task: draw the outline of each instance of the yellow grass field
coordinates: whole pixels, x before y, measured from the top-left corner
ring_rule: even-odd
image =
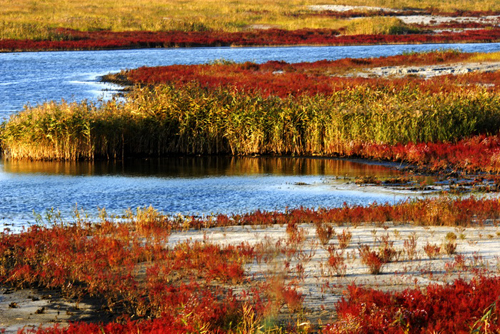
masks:
[[[356,0],[345,2],[334,0],[327,2],[316,0],[277,0],[227,1],[223,3],[215,0],[151,0],[123,0],[119,1],[105,0],[44,0],[40,1],[28,0],[0,0],[0,38],[58,39],[51,28],[63,27],[86,31],[104,30],[121,31],[139,30],[146,31],[182,30],[187,31],[221,30],[228,31],[241,31],[247,29],[273,27],[285,29],[316,28],[327,28],[332,29],[347,28],[353,33],[348,21],[321,16],[293,15],[311,12],[309,6],[326,4],[376,6],[395,8],[427,8],[431,7],[444,11],[467,10],[500,10],[500,3],[495,0],[483,0],[443,2],[435,0]]]

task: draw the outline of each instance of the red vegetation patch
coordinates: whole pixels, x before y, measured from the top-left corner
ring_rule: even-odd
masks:
[[[308,223],[318,224],[326,222],[342,225],[348,223],[354,225],[365,223],[379,223],[388,222],[405,223],[410,222],[417,225],[432,226],[480,226],[488,221],[497,221],[500,217],[500,201],[493,199],[478,199],[472,197],[464,199],[432,198],[405,202],[397,205],[383,204],[374,204],[367,207],[361,206],[346,206],[339,208],[324,208],[314,209],[302,208],[292,209],[285,212],[268,212],[258,211],[246,214],[229,216],[225,215],[219,215],[209,222],[194,219],[189,222],[193,228],[200,228],[204,226],[262,225],[287,224],[287,226]]]
[[[159,217],[132,223],[113,223],[65,225],[55,224],[49,228],[36,226],[18,234],[0,233],[0,283],[20,287],[44,287],[61,290],[64,296],[79,298],[88,294],[102,299],[103,311],[109,313],[113,322],[105,324],[73,323],[66,329],[56,327],[39,329],[39,333],[105,333],[168,332],[174,333],[197,332],[229,333],[253,326],[260,326],[263,317],[286,305],[291,312],[300,312],[304,296],[293,283],[285,283],[279,276],[268,279],[263,283],[253,283],[253,288],[238,295],[232,292],[231,285],[249,282],[244,277],[243,262],[261,259],[270,250],[243,244],[232,246],[223,246],[206,243],[181,243],[166,248],[167,239],[171,230],[188,228],[196,219]],[[390,293],[350,286],[346,297],[339,302],[337,308],[339,320],[325,328],[325,333],[336,333],[351,327],[361,333],[384,332],[394,333],[435,331],[458,332],[473,328],[496,330],[498,325],[497,297],[500,292],[500,278],[476,278],[469,283],[459,280],[451,285],[431,285],[425,291],[413,290]],[[199,220],[199,227],[253,224],[257,225],[280,224],[289,226],[290,230],[302,223],[351,223],[395,221],[431,225],[457,225],[480,224],[488,220],[498,220],[500,216],[500,204],[498,200],[480,200],[472,198],[455,200],[439,198],[413,201],[396,205],[348,206],[331,209],[297,209],[286,212],[257,212],[244,215],[221,216],[208,220]],[[391,260],[392,242],[382,237],[375,252],[366,247],[366,264],[373,267],[373,273],[378,273],[381,265]],[[328,266],[340,276],[345,275],[344,254],[329,247]],[[455,270],[466,265],[462,256],[456,256],[453,264]],[[280,251],[298,252],[298,243],[292,242]],[[299,262],[297,272],[303,266]]]
[[[337,305],[339,321],[326,327],[322,333],[343,333],[347,332],[366,333],[415,333],[432,332],[455,333],[486,332],[495,332],[500,329],[499,318],[500,313],[498,296],[500,292],[500,278],[477,278],[469,282],[457,279],[452,285],[430,285],[424,291],[413,289],[406,290],[402,292],[383,292],[351,285],[348,289],[347,299],[343,298]]]
[[[473,73],[459,76],[437,77],[428,80],[411,77],[387,80],[378,78],[351,78],[338,76],[352,70],[386,66],[427,65],[462,62],[470,58],[472,54],[448,51],[446,52],[433,52],[364,59],[357,59],[349,58],[332,61],[323,60],[314,62],[290,63],[279,61],[271,61],[261,64],[248,62],[240,64],[229,63],[194,65],[178,65],[154,67],[143,67],[125,72],[118,75],[126,78],[124,83],[133,84],[168,84],[185,85],[192,82],[197,82],[200,86],[212,89],[221,88],[231,88],[251,94],[259,93],[265,96],[273,95],[282,97],[302,95],[330,94],[336,91],[355,87],[364,86],[388,92],[398,91],[402,89],[419,90],[432,93],[439,92],[449,92],[465,85],[475,84],[491,90],[500,88],[500,72],[486,73]]]
[[[124,224],[104,223],[95,227],[74,226],[32,227],[26,232],[15,234],[1,233],[0,238],[0,283],[18,287],[37,287],[61,290],[64,296],[80,299],[85,296],[93,296],[102,300],[104,312],[108,312],[112,318],[131,317],[138,319],[157,319],[144,322],[130,322],[126,325],[110,324],[105,326],[112,332],[149,330],[159,326],[181,332],[186,332],[223,327],[240,314],[242,303],[228,288],[214,282],[236,284],[244,279],[243,263],[254,255],[252,249],[245,245],[224,247],[210,244],[192,243],[182,243],[170,248],[165,247],[166,229],[161,233],[145,239],[139,231]],[[70,326],[70,332],[80,327],[93,332],[99,326],[82,324]],[[264,310],[258,303],[251,306]]]
[[[401,161],[416,165],[425,170],[430,171],[439,171],[449,169],[473,172],[484,171],[498,173],[500,170],[500,135],[491,136],[481,135],[460,140],[456,143],[415,143],[391,145],[359,142],[349,147],[349,151],[340,152],[341,154],[349,156],[357,156],[365,158],[395,161]]]
[[[291,31],[278,29],[260,30],[244,32],[224,32],[220,31],[194,32],[171,31],[165,32],[114,32],[106,31],[84,32],[61,28],[57,30],[58,36],[63,36],[63,40],[51,41],[17,40],[8,39],[0,40],[0,50],[9,52],[16,51],[59,50],[88,50],[134,48],[176,47],[217,46],[285,45],[361,45],[384,44],[430,43],[465,42],[494,42],[500,40],[500,29],[489,29],[469,31],[457,33],[444,32],[435,34],[393,35],[366,35],[338,36],[339,32],[335,30],[319,29],[304,29]]]

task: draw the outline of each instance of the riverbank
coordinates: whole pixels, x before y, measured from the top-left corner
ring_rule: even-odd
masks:
[[[166,217],[151,208],[141,209],[127,221],[113,223],[111,218],[102,216],[103,221],[90,224],[84,221],[73,224],[58,222],[50,226],[35,227],[19,234],[3,233],[1,276],[15,287],[28,290],[4,289],[0,299],[1,325],[10,333],[25,325],[37,328],[42,323],[45,328],[58,324],[64,328],[71,320],[84,322],[71,325],[71,331],[93,331],[103,327],[107,331],[145,330],[155,323],[180,333],[194,326],[209,331],[224,330],[232,333],[248,326],[268,331],[280,329],[297,333],[308,327],[311,332],[331,333],[332,327],[349,328],[349,321],[357,323],[359,332],[369,332],[364,321],[373,321],[369,328],[395,332],[407,324],[381,322],[367,314],[360,314],[351,319],[345,307],[350,303],[352,311],[366,302],[353,292],[363,289],[367,299],[386,294],[390,301],[384,305],[372,300],[388,320],[397,319],[400,310],[414,311],[405,296],[421,302],[419,310],[431,315],[409,325],[414,329],[442,327],[451,331],[484,325],[477,322],[496,298],[494,284],[500,257],[498,221],[498,200],[439,198],[413,201],[397,205],[352,206],[335,209],[296,209],[285,213],[259,212],[243,215],[208,217],[201,219],[190,217]],[[490,292],[480,298],[485,304],[479,307],[473,297],[462,299],[460,310],[433,317],[427,302],[441,309],[446,308],[445,293],[455,293],[458,299],[469,283],[474,296],[484,289]],[[161,304],[183,320],[151,313],[142,297],[154,305],[167,297],[169,305]],[[183,312],[184,308],[174,308],[183,300],[198,313]],[[495,316],[490,316],[490,327],[499,325]],[[126,280],[127,290],[121,290],[120,280]],[[84,325],[96,321],[104,323],[100,325]],[[73,252],[61,251],[72,246]],[[30,254],[33,247],[38,250],[36,254]],[[226,298],[222,305],[219,298]]]
[[[180,31],[158,32],[114,32],[108,31],[86,32],[64,29],[59,29],[57,33],[67,36],[57,40],[30,40],[0,39],[0,52],[95,50],[190,47],[213,47],[230,46],[234,47],[253,46],[336,46],[359,45],[446,43],[494,43],[500,41],[500,28],[458,31],[456,32],[445,31],[434,33],[399,34],[374,34],[342,35],[338,30],[324,29],[305,29],[297,30],[263,29],[246,32],[186,32]]]

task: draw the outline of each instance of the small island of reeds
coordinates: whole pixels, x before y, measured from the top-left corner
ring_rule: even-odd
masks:
[[[494,64],[498,63],[498,54],[466,54],[455,51],[435,51],[421,54],[412,54],[374,59],[349,59],[297,64],[273,61],[261,64],[247,62],[240,64],[222,60],[202,65],[180,65],[135,69],[109,76],[105,79],[134,86],[124,100],[116,99],[98,105],[90,102],[50,102],[27,109],[14,115],[2,126],[0,135],[3,152],[7,159],[58,160],[122,159],[130,157],[154,157],[184,154],[276,155],[355,157],[404,162],[421,166],[434,171],[447,169],[471,172],[498,172],[500,160],[498,130],[500,125],[499,70],[433,76],[405,75],[377,76],[374,71],[385,66],[400,68],[407,66],[458,65],[479,63]]]

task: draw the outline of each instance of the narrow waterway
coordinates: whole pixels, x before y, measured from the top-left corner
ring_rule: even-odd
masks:
[[[383,178],[400,176],[401,172],[386,166],[334,159],[298,158],[282,158],[192,157],[155,160],[134,160],[123,162],[72,163],[50,162],[0,162],[0,230],[4,227],[16,229],[36,222],[37,213],[44,216],[53,209],[67,219],[75,216],[75,209],[82,210],[95,219],[99,213],[99,208],[105,208],[109,215],[124,215],[128,209],[151,206],[167,214],[198,215],[202,216],[218,213],[240,213],[258,210],[282,210],[299,207],[337,207],[346,204],[366,205],[375,202],[382,203],[389,202],[393,203],[408,198],[408,194],[375,191],[353,184],[355,176],[372,176]]]

